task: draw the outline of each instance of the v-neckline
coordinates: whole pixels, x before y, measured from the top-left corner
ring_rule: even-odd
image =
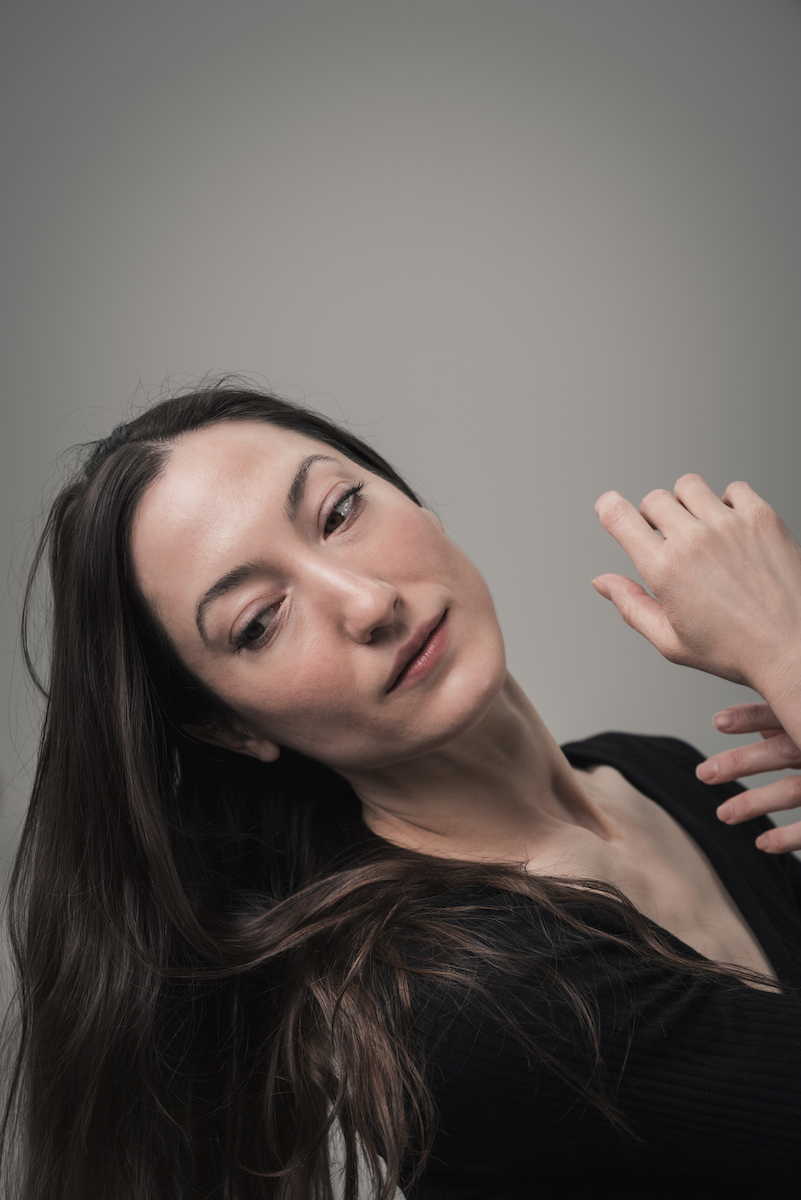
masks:
[[[735,859],[744,853],[741,840],[726,842],[726,835],[737,832],[722,825],[718,832],[714,809],[719,801],[711,790],[690,775],[683,787],[692,789],[697,806],[683,803],[676,786],[660,787],[654,771],[638,761],[639,756],[626,755],[620,742],[615,746],[612,741],[631,739],[643,749],[648,738],[615,733],[588,739],[584,742],[568,743],[562,748],[571,764],[580,767],[601,764],[613,767],[638,791],[665,811],[693,841],[706,858],[723,888],[748,927],[766,959],[781,982],[801,986],[801,963],[789,965],[787,949],[751,883]],[[652,920],[651,924],[683,950],[702,959],[707,957]],[[757,852],[754,848],[753,868],[758,869]]]

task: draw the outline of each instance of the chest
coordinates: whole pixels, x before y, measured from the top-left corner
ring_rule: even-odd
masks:
[[[563,873],[576,875],[581,869],[619,888],[644,915],[709,959],[743,967],[775,977],[775,973],[755,935],[703,850],[672,816],[633,787],[614,768],[603,766],[586,773],[620,835],[608,840],[593,839],[579,835],[572,850],[566,847],[561,865],[573,867]]]

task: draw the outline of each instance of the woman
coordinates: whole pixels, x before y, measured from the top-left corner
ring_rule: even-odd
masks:
[[[12,886],[12,927],[21,980],[22,1046],[12,1087],[6,1138],[20,1148],[13,1175],[22,1198],[310,1197],[330,1195],[332,1137],[342,1145],[344,1195],[356,1196],[359,1156],[380,1200],[401,1184],[409,1197],[522,1197],[550,1187],[578,1197],[607,1173],[621,1189],[653,1178],[742,1177],[791,1186],[801,1163],[796,1110],[801,1103],[800,1001],[781,986],[801,984],[801,917],[796,860],[756,853],[745,828],[715,839],[714,803],[742,804],[738,785],[709,789],[693,776],[696,754],[670,739],[607,735],[559,750],[505,667],[502,640],[485,582],[390,466],[368,446],[320,417],[269,396],[222,386],[163,401],[92,448],[83,471],[55,502],[39,554],[49,552],[54,600],[49,700],[37,779]],[[792,670],[776,669],[776,647],[797,624],[791,603],[771,614],[773,634],[738,610],[748,646],[735,652],[682,597],[695,559],[684,550],[677,499],[663,497],[641,518],[619,497],[601,501],[601,517],[653,577],[656,601],[617,576],[596,583],[669,657],[763,685],[777,717],[796,738]],[[725,525],[700,483],[689,476],[686,515],[702,496],[710,529]],[[794,544],[777,524],[770,566],[782,555],[792,584]],[[717,533],[722,567],[747,538]]]

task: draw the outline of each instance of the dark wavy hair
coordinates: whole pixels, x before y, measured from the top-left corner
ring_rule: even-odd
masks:
[[[604,1087],[593,1010],[548,964],[501,952],[469,917],[481,902],[442,907],[441,896],[458,888],[501,889],[528,910],[546,909],[564,923],[590,928],[571,913],[577,902],[628,916],[633,952],[660,956],[697,974],[726,973],[676,954],[616,890],[598,882],[590,892],[556,880],[530,878],[517,868],[448,861],[401,850],[369,833],[353,790],[338,773],[286,749],[273,765],[197,742],[182,732],[185,721],[212,722],[226,715],[224,705],[181,664],[140,594],[132,570],[128,537],[138,501],[161,470],[175,439],[216,422],[258,420],[322,441],[420,503],[414,492],[371,446],[321,416],[274,396],[224,383],[163,400],[87,449],[81,470],[55,501],[38,548],[31,577],[49,560],[52,597],[52,651],[38,770],[10,889],[10,929],[18,980],[18,1045],[2,1127],[8,1194],[24,1200],[262,1200],[325,1200],[332,1197],[332,1129],[342,1145],[344,1196],[356,1200],[360,1161],[381,1200],[421,1172],[437,1124],[413,1002],[417,984],[481,995],[486,1011],[506,1019],[474,964],[538,978],[570,1002],[596,1058],[592,1078],[579,1079],[517,1029],[533,1059],[571,1083],[620,1127],[621,1118]]]

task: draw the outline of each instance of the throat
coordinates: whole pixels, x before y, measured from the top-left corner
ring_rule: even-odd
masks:
[[[430,753],[375,773],[348,776],[362,802],[365,822],[372,831],[395,844],[424,853],[472,861],[526,864],[565,830],[580,829],[589,837],[604,840],[614,836],[614,827],[589,790],[584,787],[534,709],[510,676],[479,726]]]

